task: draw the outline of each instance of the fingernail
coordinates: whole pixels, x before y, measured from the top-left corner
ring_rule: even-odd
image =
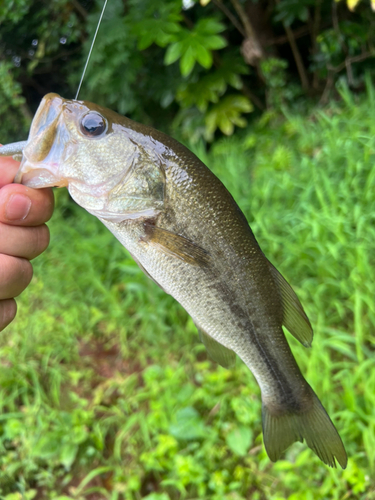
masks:
[[[6,207],[5,214],[7,219],[11,221],[22,220],[26,218],[29,213],[31,206],[31,202],[30,198],[24,195],[20,194],[13,194],[9,199]]]

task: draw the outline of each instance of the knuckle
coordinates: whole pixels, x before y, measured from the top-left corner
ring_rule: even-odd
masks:
[[[0,282],[2,286],[2,287],[6,287],[8,288],[11,281],[11,277],[14,265],[13,260],[8,255],[0,254]]]
[[[36,189],[29,188],[30,192],[32,195],[34,202],[32,216],[32,224],[35,226],[46,222],[52,217],[54,208],[54,197],[53,192],[51,188],[40,189],[34,190]]]
[[[33,275],[33,271],[32,266],[27,259],[10,256],[2,254],[0,256],[0,299],[9,299],[17,296],[27,287],[31,280]]]
[[[26,259],[17,259],[21,261],[18,265],[17,273],[18,275],[17,283],[13,283],[14,287],[14,292],[13,297],[16,297],[22,293],[27,287],[30,283],[32,279],[33,275],[33,268],[30,262]],[[10,289],[11,287],[13,285],[10,285]]]
[[[29,284],[33,276],[33,268],[31,264],[28,260],[24,259],[19,259],[23,261],[22,262],[21,269],[20,270],[22,274],[22,278],[21,278],[24,285],[25,286],[22,288],[22,292]]]

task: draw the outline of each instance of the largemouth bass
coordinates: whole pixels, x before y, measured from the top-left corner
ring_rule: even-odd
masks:
[[[142,270],[164,290],[175,298],[191,316],[211,357],[226,368],[232,366],[237,354],[253,373],[261,389],[264,444],[270,460],[276,461],[293,442],[304,440],[323,462],[332,467],[336,466],[335,458],[344,469],[347,463],[346,453],[340,437],[318,398],[301,373],[282,330],[282,324],[305,346],[310,346],[313,334],[310,323],[297,296],[287,282],[263,254],[244,216],[226,188],[192,152],[172,138],[154,129],[137,123],[112,111],[86,101],[66,100],[55,94],[49,94],[42,100],[32,123],[28,141],[0,147],[0,154],[23,157],[15,181],[30,187],[66,186],[74,200],[92,214],[99,218],[131,254]]]

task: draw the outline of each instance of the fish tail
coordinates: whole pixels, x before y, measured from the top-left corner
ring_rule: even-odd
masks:
[[[262,411],[264,444],[269,458],[274,462],[278,460],[280,456],[293,442],[305,440],[307,444],[324,463],[331,467],[336,467],[335,458],[344,470],[347,464],[347,457],[345,449],[341,439],[336,429],[327,413],[316,395],[311,388],[311,401],[308,406],[308,410],[295,412],[289,411],[281,411],[273,405],[267,405],[263,400]]]

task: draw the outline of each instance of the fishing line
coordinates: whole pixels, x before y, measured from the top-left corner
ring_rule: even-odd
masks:
[[[108,0],[105,0],[99,20],[96,29],[91,45],[84,69],[82,75],[78,88],[75,98],[75,100],[77,100],[85,74],[91,55],[96,38],[99,29],[104,13]]]

